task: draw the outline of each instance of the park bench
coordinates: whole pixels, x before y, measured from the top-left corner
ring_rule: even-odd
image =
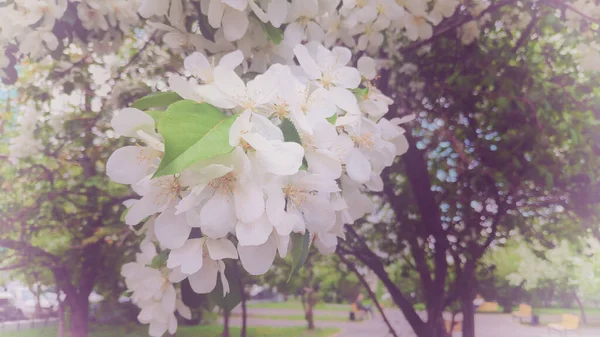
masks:
[[[499,304],[496,302],[485,302],[481,304],[477,309],[478,312],[498,312],[499,308]]]
[[[512,313],[512,315],[513,319],[517,319],[521,322],[526,321],[531,321],[532,319],[532,308],[530,305],[524,304],[520,304],[519,307],[518,311]]]
[[[575,331],[579,328],[580,320],[578,316],[570,314],[562,314],[560,323],[552,323],[548,324],[548,335],[552,331],[557,331],[562,337],[562,335],[566,336],[570,331]]]

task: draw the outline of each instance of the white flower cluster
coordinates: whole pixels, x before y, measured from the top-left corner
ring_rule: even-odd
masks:
[[[29,157],[37,154],[41,151],[42,147],[40,140],[36,138],[35,134],[40,116],[39,110],[29,106],[24,105],[20,107],[20,113],[18,117],[18,125],[17,136],[10,140],[9,151],[11,159],[12,160]]]
[[[127,31],[130,26],[139,22],[139,17],[137,13],[138,1],[111,0],[107,1],[88,0],[15,0],[0,6],[0,76],[4,77],[8,76],[1,69],[7,67],[10,63],[11,53],[7,51],[10,45],[18,45],[18,51],[13,57],[17,59],[22,55],[35,59],[46,56],[58,48],[61,37],[57,36],[55,28],[59,20],[63,19],[68,15],[67,11],[70,2],[77,3],[76,15],[84,28],[91,31],[98,30],[106,31],[110,29],[114,30]],[[77,32],[75,28],[69,26],[71,38],[82,32]],[[115,37],[110,34],[105,34],[104,37],[107,41]],[[74,18],[64,20],[71,22]]]
[[[208,50],[212,53],[238,49],[243,50],[246,56],[261,57],[277,57],[288,61],[292,56],[291,47],[303,41],[316,41],[330,48],[341,40],[346,46],[375,53],[383,44],[385,31],[407,36],[411,41],[432,36],[432,25],[436,25],[445,17],[451,16],[459,4],[459,0],[436,0],[432,6],[428,0],[257,0],[48,0],[15,0],[0,8],[0,70],[10,65],[12,56],[17,59],[22,55],[35,59],[46,56],[57,49],[65,33],[69,41],[92,47],[96,53],[112,52],[121,45],[122,32],[128,32],[132,26],[143,27],[146,21],[152,28],[165,32],[164,41],[171,48],[192,48],[199,51]],[[283,43],[276,46],[265,38],[261,26],[267,23],[283,30]],[[198,11],[207,17],[207,24],[216,31],[213,37],[204,36],[199,25],[185,26],[189,19],[198,20]],[[18,53],[7,52],[9,45],[18,45]],[[73,24],[76,19],[81,24]],[[7,77],[3,71],[0,76]]]
[[[126,285],[132,293],[131,300],[142,308],[138,318],[141,323],[145,324],[149,324],[149,334],[152,336],[162,336],[167,330],[173,335],[177,328],[177,320],[174,313],[177,312],[183,317],[187,319],[192,319],[191,311],[183,302],[180,296],[167,276],[160,270],[148,267],[156,255],[156,248],[152,242],[147,238],[141,245],[141,253],[137,254],[136,261],[124,265],[122,269],[122,274],[125,278]]]
[[[131,185],[142,198],[131,202],[125,220],[128,225],[136,225],[149,217],[145,227],[149,240],[155,239],[161,248],[169,250],[168,258],[160,273],[147,271],[173,283],[187,279],[196,293],[210,293],[215,287],[219,273],[225,293],[229,288],[225,273],[225,259],[240,259],[245,270],[252,275],[264,274],[269,270],[277,253],[283,257],[287,254],[291,233],[310,233],[312,241],[323,254],[335,251],[338,237],[344,237],[343,225],[352,223],[373,208],[365,191],[382,191],[381,171],[409,148],[401,124],[413,118],[382,119],[392,101],[369,83],[376,76],[375,61],[365,56],[358,61],[358,69],[350,66],[351,51],[342,47],[328,49],[317,43],[295,46],[294,53],[299,65],[272,64],[265,72],[246,82],[241,78],[243,57],[241,50],[226,54],[216,63],[197,51],[184,60],[190,79],[175,74],[169,79],[170,88],[185,99],[208,103],[237,118],[229,128],[228,141],[233,150],[195,163],[178,174],[153,178],[164,152],[163,137],[155,131],[155,120],[143,111],[131,108],[120,110],[111,121],[116,133],[143,141],[147,146],[126,146],[114,152],[107,164],[107,174],[116,182]],[[145,314],[162,296],[172,296],[172,291],[160,291],[153,296],[153,301],[137,301]],[[124,273],[131,285],[143,273],[130,271],[128,266]],[[298,140],[290,141],[284,133],[286,122]],[[191,235],[193,228],[199,228],[202,237]],[[148,316],[140,316],[140,322],[148,323]],[[136,268],[149,269],[141,261]],[[154,336],[162,335],[157,330],[150,329]]]

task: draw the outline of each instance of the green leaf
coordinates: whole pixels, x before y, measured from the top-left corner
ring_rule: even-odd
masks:
[[[165,112],[166,111],[158,110],[146,110],[148,111],[144,111],[153,118],[156,123],[158,123],[160,119],[164,116]]]
[[[369,88],[367,87],[363,88],[357,88],[353,90],[354,94],[358,96],[361,98],[367,96],[369,92]]]
[[[124,222],[125,217],[129,211],[130,209],[131,208],[127,208],[126,210],[122,212],[120,219],[121,222]]]
[[[292,254],[293,262],[292,264],[293,268],[287,280],[288,283],[292,276],[296,274],[304,264],[306,261],[308,256],[310,240],[310,234],[307,230],[303,235],[298,233],[292,233],[290,238],[292,246]]]
[[[158,130],[165,140],[165,154],[154,177],[179,173],[194,163],[219,155],[229,153],[233,149],[229,144],[229,130],[237,116],[226,117],[221,111],[210,104],[184,100],[171,105],[159,120],[158,125]]]
[[[198,294],[192,290],[188,277],[181,282],[181,295],[183,303],[187,306],[193,309],[200,308],[206,300],[206,295],[202,294]]]
[[[283,31],[279,28],[274,27],[271,23],[263,23],[263,22],[259,20],[263,29],[263,30],[269,39],[270,40],[276,45],[280,44],[284,38]]]
[[[132,104],[132,107],[142,110],[146,110],[151,108],[162,107],[166,107],[178,101],[182,100],[181,96],[174,92],[158,92],[147,96],[140,99],[136,101]]]
[[[229,312],[237,306],[241,302],[242,296],[242,289],[240,289],[240,284],[238,280],[240,276],[237,269],[239,267],[229,264],[225,268],[225,276],[229,282],[230,292],[225,296],[223,296],[223,286],[220,272],[219,274],[216,287],[209,295],[210,300],[212,301],[222,309]]]
[[[510,101],[506,97],[502,96],[497,99],[497,104],[498,108],[503,109],[509,107]]]
[[[282,131],[284,136],[284,140],[287,142],[295,142],[301,145],[301,139],[299,134],[296,128],[293,124],[289,119],[283,119],[281,123],[280,128]]]
[[[154,257],[150,265],[153,268],[158,268],[163,267],[166,263],[170,251],[168,250],[164,250]]]
[[[337,113],[332,116],[326,119],[333,125],[335,125],[336,122],[338,117]]]
[[[546,172],[545,174],[545,178],[546,186],[547,188],[552,189],[554,186],[554,178],[552,173],[550,172]]]

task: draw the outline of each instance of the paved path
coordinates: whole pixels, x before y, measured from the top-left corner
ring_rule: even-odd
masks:
[[[556,333],[549,335],[546,326],[534,327],[523,325],[513,321],[509,314],[476,314],[476,337],[536,337],[559,336]],[[379,314],[372,319],[360,322],[340,321],[318,321],[319,315],[331,316],[335,315],[344,316],[348,314],[342,311],[321,311],[315,313],[317,327],[340,327],[341,333],[336,337],[390,337],[389,330]],[[386,314],[394,327],[399,337],[416,337],[405,318],[398,309],[386,309]],[[278,327],[289,326],[303,326],[307,323],[302,320],[271,320],[254,317],[248,317],[248,326],[274,326]],[[249,315],[300,315],[303,311],[291,309],[273,309],[249,308]],[[578,337],[600,337],[600,328],[581,328]],[[542,322],[560,321],[560,316],[542,316]],[[231,317],[230,324],[237,326],[241,325],[241,316]]]
[[[299,315],[303,315],[304,313],[301,309],[281,308],[276,309],[270,308],[253,308],[251,307],[247,309],[249,315],[272,316]],[[336,316],[345,318],[349,316],[350,307],[348,307],[347,311],[339,310],[341,311],[333,310],[313,310],[315,317],[324,316]],[[232,310],[232,314],[241,314],[241,307],[239,306]]]

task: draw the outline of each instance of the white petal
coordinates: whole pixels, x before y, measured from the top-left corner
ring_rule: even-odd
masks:
[[[310,79],[315,80],[321,77],[321,72],[317,64],[310,54],[305,46],[301,45],[296,45],[294,48],[294,53],[299,61],[300,65]]]
[[[230,128],[229,133],[229,145],[234,147],[239,146],[242,135],[248,133],[252,126],[250,122],[251,112],[249,111],[245,111],[235,120]]]
[[[291,46],[300,44],[304,38],[304,26],[295,21],[287,25],[284,32],[284,42]]]
[[[163,294],[161,301],[163,308],[167,313],[174,312],[176,307],[176,291],[172,284],[168,285]]]
[[[224,55],[219,62],[219,66],[225,68],[234,69],[242,63],[244,59],[244,55],[243,55],[242,51],[238,50],[235,51]]]
[[[285,235],[283,236],[278,236],[277,239],[277,249],[281,258],[285,258],[289,249],[290,237],[289,235]]]
[[[245,97],[246,93],[246,86],[242,80],[232,69],[218,66],[213,71],[214,76],[215,84],[220,90],[229,96],[235,99],[240,100]]]
[[[308,165],[309,171],[327,176],[336,179],[340,177],[342,173],[342,164],[339,158],[335,154],[328,150],[321,150],[319,149],[315,151],[306,151],[305,155]]]
[[[256,181],[250,180],[244,183],[238,183],[233,194],[235,207],[235,213],[240,221],[248,223],[255,221],[263,215],[265,207],[264,197],[261,186],[258,185]]]
[[[283,141],[284,137],[282,132],[280,128],[273,124],[267,117],[254,113],[253,112],[252,117],[252,131],[264,137],[269,140],[278,140]]]
[[[221,0],[221,1],[229,6],[238,10],[238,11],[242,11],[246,9],[248,1],[249,0]]]
[[[289,112],[290,118],[293,122],[294,126],[296,127],[299,132],[308,133],[306,134],[312,135],[313,133],[313,129],[307,117],[304,112],[298,109],[293,109]]]
[[[215,287],[217,282],[218,268],[218,262],[207,258],[205,258],[203,266],[198,272],[188,277],[191,287],[196,293],[201,294],[210,293]]]
[[[334,126],[330,123],[324,119],[320,119],[320,120],[313,122],[313,126],[315,133],[312,138],[313,142],[317,148],[330,148],[335,142],[337,138],[338,134]]]
[[[206,239],[206,245],[211,259],[216,260],[221,260],[226,258],[231,259],[237,259],[238,257],[237,249],[231,241],[227,239],[220,239],[216,240],[210,239]]]
[[[360,110],[358,105],[357,100],[353,93],[346,89],[337,87],[332,87],[334,88],[330,88],[329,93],[331,97],[337,106],[351,114],[360,115]]]
[[[351,60],[352,56],[352,52],[348,48],[342,47],[335,47],[332,49],[332,53],[336,58],[336,63],[344,66],[348,64]]]
[[[277,80],[277,74],[272,73],[257,76],[252,80],[247,83],[247,98],[257,106],[269,103],[276,97],[279,84]],[[269,69],[276,69],[278,68],[273,66]]]
[[[178,323],[177,319],[173,313],[168,316],[168,332],[172,335],[174,335],[176,333],[178,325]]]
[[[136,201],[126,214],[124,220],[127,225],[134,226],[138,224],[143,220],[149,216],[159,212],[159,207],[155,204],[154,199],[152,195],[146,195],[141,199]]]
[[[335,225],[336,215],[330,202],[328,197],[318,196],[312,196],[314,197],[309,197],[303,206],[303,213],[306,220],[306,227],[311,232],[322,232],[327,231]]]
[[[214,28],[219,28],[221,25],[222,17],[223,17],[226,6],[220,1],[222,0],[210,0],[210,3],[208,7],[208,13],[207,15],[209,24]]]
[[[268,197],[266,204],[266,212],[269,220],[276,229],[279,235],[289,235],[294,227],[294,223],[285,210],[286,203],[285,196],[280,186],[276,185],[269,188]]]
[[[128,137],[137,137],[137,131],[141,130],[149,134],[155,134],[154,128],[155,126],[155,121],[150,115],[140,110],[133,108],[125,108],[115,113],[111,121],[111,125],[117,134]]]
[[[302,164],[302,160],[304,156],[304,150],[300,144],[289,142],[281,143],[275,145],[272,151],[267,151],[257,152],[257,157],[260,161],[264,169],[268,172],[279,175],[291,175],[297,172]]]
[[[202,96],[194,89],[197,89],[197,85],[192,78],[189,80],[184,77],[179,75],[171,75],[168,80],[169,85],[170,89],[180,95],[182,98],[192,100],[199,102],[203,101]]]
[[[285,20],[287,16],[288,6],[288,2],[285,0],[272,0],[268,5],[267,9],[267,13],[270,21],[274,27],[280,27]]]
[[[316,23],[312,21],[307,22],[307,26],[308,40],[310,41],[314,41],[319,42],[323,40],[325,33],[321,27],[321,26]]]
[[[346,169],[348,174],[351,179],[359,183],[365,183],[370,180],[371,170],[371,165],[367,159],[358,148],[354,148],[346,160]]]
[[[150,322],[149,320],[149,335],[152,337],[161,337],[168,329],[167,323],[155,320],[151,320]],[[140,321],[141,323],[141,318]]]
[[[171,250],[167,263],[167,267],[171,269],[181,266],[180,271],[186,275],[190,275],[195,273],[203,267],[203,255],[204,239],[191,239],[186,241],[184,245],[180,248]]]
[[[237,221],[233,201],[231,194],[218,191],[206,202],[200,213],[201,228],[203,233],[210,238],[217,239],[226,236],[234,227]]]
[[[195,52],[185,58],[184,63],[185,69],[192,73],[192,75],[201,79],[205,82],[209,82],[212,81],[212,69],[211,65],[209,61],[204,54],[199,52]]]
[[[195,99],[198,101],[204,101],[219,108],[226,109],[231,109],[237,106],[237,98],[230,96],[226,93],[222,91],[215,85],[201,85],[194,88],[194,91],[200,99]],[[214,70],[213,75],[214,77]]]
[[[180,267],[176,267],[169,273],[168,278],[170,282],[174,283],[178,283],[182,281],[189,276],[188,275],[188,274],[182,272]]]
[[[373,173],[371,176],[371,180],[364,185],[371,191],[375,192],[379,192],[383,191],[384,185],[383,181],[380,175],[376,174]]]
[[[255,3],[255,1],[251,1],[250,0],[249,5],[251,8],[253,13],[257,16],[259,20],[265,23],[269,21],[268,15],[265,12],[260,6]]]
[[[362,193],[353,193],[348,196],[344,195],[344,198],[348,204],[348,211],[353,221],[354,221],[362,217],[366,214],[371,213],[373,209],[373,203],[369,197]]]
[[[339,87],[351,89],[357,88],[361,81],[361,77],[359,72],[356,68],[348,67],[341,67],[343,68],[336,69],[333,74],[333,83]]]
[[[239,254],[242,265],[247,272],[252,275],[261,275],[266,273],[273,263],[277,249],[277,243],[275,237],[272,235],[263,245],[257,246],[244,246],[238,245]]]
[[[172,208],[168,208],[156,218],[154,230],[158,240],[163,247],[170,249],[174,249],[182,247],[188,238],[191,231],[191,227],[187,223],[185,215],[175,215],[175,210]]]
[[[229,281],[228,280],[225,273],[226,266],[223,261],[218,261],[218,266],[222,284],[223,292],[223,296],[226,296],[230,291]]]
[[[318,233],[316,243],[315,241],[316,246],[320,253],[325,255],[334,253],[336,249],[337,245],[337,238],[335,235],[327,233]]]
[[[308,174],[298,180],[296,184],[303,190],[310,191],[318,191],[322,193],[332,193],[339,192],[340,190],[337,183],[334,179],[324,175],[318,174]]]
[[[157,159],[159,158],[160,152],[148,147],[132,146],[125,146],[115,151],[109,158],[106,165],[106,172],[110,179],[121,184],[133,184],[139,181],[151,173],[156,164]]]
[[[177,303],[177,310],[180,315],[184,318],[191,321],[192,317],[191,309],[187,306],[180,300],[178,298]]]
[[[244,35],[249,25],[249,21],[247,13],[244,11],[240,11],[232,8],[228,8],[225,12],[223,16],[223,28],[225,36],[228,41],[235,41],[241,39]]]
[[[369,57],[365,56],[364,56],[359,59],[357,63],[357,67],[359,71],[362,76],[369,80],[373,80],[376,76],[376,65],[375,60]]]
[[[407,152],[409,148],[409,145],[408,141],[404,135],[401,135],[401,136],[393,140],[393,142],[396,148],[396,155],[400,156]]]
[[[238,222],[236,226],[236,236],[238,239],[240,245],[247,246],[256,246],[264,244],[266,242],[273,230],[273,226],[268,219],[267,215],[265,214],[257,220],[251,223]]]
[[[257,133],[248,133],[243,135],[242,134],[242,139],[250,145],[254,150],[259,151],[274,151],[274,143],[263,136]]]

